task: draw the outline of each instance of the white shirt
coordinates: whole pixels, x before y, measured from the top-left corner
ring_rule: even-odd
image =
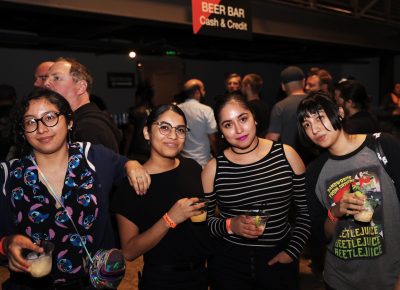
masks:
[[[213,111],[209,106],[205,105],[194,99],[187,99],[184,103],[177,105],[183,110],[185,114],[190,131],[187,136],[182,156],[191,158],[196,160],[203,168],[212,157],[208,135],[217,132],[217,126]]]

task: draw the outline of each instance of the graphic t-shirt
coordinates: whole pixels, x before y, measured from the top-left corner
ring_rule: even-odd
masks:
[[[360,196],[372,198],[372,200],[377,206],[370,222],[359,222],[351,215],[342,217],[338,222],[332,238],[327,245],[327,251],[324,270],[324,278],[328,285],[336,289],[346,290],[355,289],[371,290],[382,289],[392,289],[395,282],[400,272],[400,233],[399,229],[400,213],[400,204],[396,194],[396,189],[390,177],[380,163],[375,152],[371,147],[367,139],[365,143],[352,153],[342,156],[330,156],[322,163],[311,164],[308,169],[319,173],[316,180],[308,180],[307,182],[315,184],[314,190],[320,204],[327,210],[340,200],[344,194],[353,193]],[[311,204],[312,210],[316,210],[315,205]]]
[[[353,193],[360,198],[367,200],[364,202],[376,207],[373,213],[371,221],[364,220],[360,221],[351,216],[345,217],[339,220],[335,231],[334,238],[335,242],[331,245],[330,250],[332,254],[341,259],[347,260],[354,259],[362,259],[371,258],[382,255],[384,251],[383,235],[384,231],[383,224],[383,216],[381,204],[383,199],[378,174],[378,168],[374,166],[361,170],[350,171],[335,177],[327,181],[327,199],[331,207],[338,203],[342,199],[344,195]],[[364,211],[363,215],[367,215],[368,211]]]

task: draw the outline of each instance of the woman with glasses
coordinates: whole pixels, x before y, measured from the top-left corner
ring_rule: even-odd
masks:
[[[207,290],[207,282],[205,264],[207,241],[207,228],[205,223],[195,224],[190,221],[190,217],[201,214],[205,203],[198,203],[198,197],[203,195],[201,180],[201,168],[194,160],[178,157],[184,146],[186,135],[190,133],[183,111],[175,105],[170,105],[162,105],[152,110],[148,118],[143,131],[145,139],[150,142],[150,157],[143,166],[150,173],[152,182],[146,195],[140,196],[133,194],[127,181],[119,187],[113,199],[111,207],[112,211],[116,213],[123,253],[126,259],[130,261],[144,254],[144,264],[143,273],[139,280],[139,290],[154,289],[178,289]]]
[[[67,101],[58,93],[47,90],[38,90],[23,99],[15,114],[15,130],[21,142],[21,158],[0,165],[0,182],[2,190],[0,197],[1,210],[0,255],[9,259],[10,279],[3,285],[3,289],[90,289],[87,270],[87,259],[86,250],[93,256],[98,249],[109,249],[114,247],[113,232],[108,211],[109,203],[109,196],[112,186],[116,185],[124,178],[124,166],[128,172],[135,173],[134,178],[140,174],[144,176],[147,172],[135,161],[130,161],[101,145],[93,145],[89,143],[69,143],[68,139],[69,131],[72,127],[72,111]],[[44,250],[39,246],[42,240],[51,241],[55,246],[52,258],[52,269],[50,274],[41,278],[32,278],[32,267],[23,253],[27,249],[41,254]]]

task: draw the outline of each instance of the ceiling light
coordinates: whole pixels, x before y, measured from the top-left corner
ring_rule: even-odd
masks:
[[[131,59],[134,59],[136,56],[136,52],[134,51],[130,51],[129,54],[128,54]]]

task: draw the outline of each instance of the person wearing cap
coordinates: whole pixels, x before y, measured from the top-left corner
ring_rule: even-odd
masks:
[[[302,69],[296,66],[290,66],[281,71],[281,83],[282,89],[287,95],[287,97],[275,104],[271,112],[270,122],[268,132],[265,138],[275,141],[279,140],[283,143],[289,145],[295,149],[300,153],[298,147],[299,147],[298,136],[297,121],[296,116],[297,108],[302,99],[306,98],[306,94],[304,91],[305,78]]]

